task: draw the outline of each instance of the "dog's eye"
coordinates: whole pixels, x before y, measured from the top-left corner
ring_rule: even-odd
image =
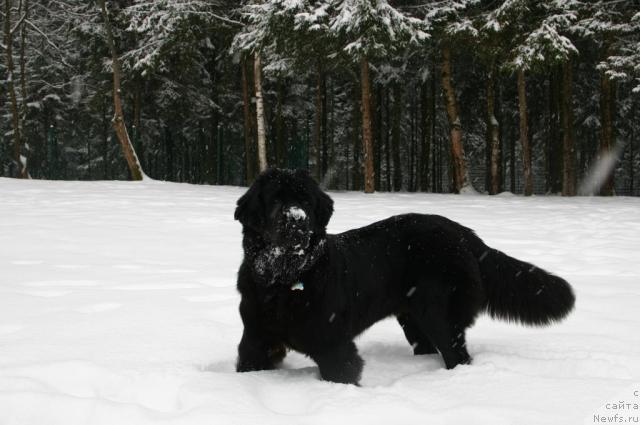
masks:
[[[300,205],[307,208],[311,206],[311,203],[309,199],[305,198],[301,199],[300,200]]]

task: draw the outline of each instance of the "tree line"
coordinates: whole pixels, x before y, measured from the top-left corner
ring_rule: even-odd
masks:
[[[638,195],[640,63],[640,0],[422,0],[253,0],[240,2],[225,0],[5,0],[1,14],[3,28],[0,99],[5,107],[1,116],[0,171],[2,176],[59,179],[141,179],[145,175],[162,180],[214,184],[248,184],[267,166],[306,168],[326,187],[339,190],[461,192],[467,191],[562,194],[568,196],[585,193]]]

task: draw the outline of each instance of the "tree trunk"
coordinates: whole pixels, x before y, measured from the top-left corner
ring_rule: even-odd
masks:
[[[335,188],[339,187],[339,179],[340,177],[335,168],[337,161],[337,151],[334,138],[335,136],[335,99],[334,80],[330,80],[330,84],[328,90],[330,94],[330,102],[327,111],[328,119],[329,121],[326,127],[326,133],[328,148],[328,163],[332,168],[326,171],[331,174],[328,184],[335,184]],[[329,98],[325,93],[325,98],[329,99]]]
[[[23,111],[26,111],[27,90],[26,85],[26,23],[23,21],[20,27],[20,75],[21,91],[23,103]],[[28,18],[29,10],[29,0],[21,0],[19,8],[19,15],[24,17],[24,21]]]
[[[315,175],[317,181],[320,182],[322,179],[322,128],[323,105],[322,96],[323,92],[322,87],[322,72],[319,64],[316,76],[315,106],[313,142],[316,154]]]
[[[455,91],[453,87],[452,77],[451,56],[451,52],[449,46],[445,45],[442,48],[442,82],[446,98],[446,106],[450,130],[451,154],[452,167],[453,189],[455,193],[460,193],[463,187],[469,185],[462,140],[463,133],[459,116]]]
[[[141,134],[141,119],[142,97],[142,91],[143,91],[141,86],[143,83],[140,79],[136,79],[134,87],[133,117],[134,135],[133,145],[136,153],[138,154],[141,166],[145,155],[144,147],[142,143]],[[147,165],[145,162],[145,166]]]
[[[402,91],[399,83],[394,83],[393,88],[393,99],[392,122],[392,145],[391,145],[393,165],[393,191],[399,191],[402,189],[402,166],[400,156],[401,130],[402,98]]]
[[[504,189],[505,176],[504,169],[504,141],[505,118],[504,118],[502,101],[500,79],[494,76],[496,79],[494,112],[498,125],[498,134],[499,138],[498,143],[497,168],[498,192],[502,192]]]
[[[221,184],[220,180],[221,176],[222,161],[221,154],[221,148],[218,131],[219,129],[219,119],[217,111],[213,108],[209,122],[209,136],[207,141],[205,161],[207,165],[207,177],[210,184]],[[215,93],[212,93],[212,101],[216,102],[215,97]]]
[[[385,125],[385,185],[386,183],[385,189],[390,192],[392,190],[391,183],[391,151],[390,128],[391,116],[389,102],[390,104],[390,99],[389,90],[385,90],[385,114],[386,116]]]
[[[253,181],[255,177],[254,170],[255,159],[253,153],[253,145],[252,141],[253,131],[251,112],[251,103],[246,59],[244,57],[241,63],[242,83],[243,109],[244,127],[244,142],[245,164],[245,170],[246,184],[250,185]]]
[[[546,181],[546,191],[550,193],[560,193],[562,189],[561,167],[562,168],[560,159],[562,155],[560,151],[561,141],[561,132],[559,128],[560,105],[560,99],[561,87],[559,82],[557,66],[550,71],[549,84],[549,96],[548,131],[546,155],[547,176]]]
[[[264,106],[262,88],[261,61],[261,57],[259,53],[255,53],[254,62],[254,80],[256,99],[257,138],[258,156],[259,169],[261,173],[266,170],[268,166],[267,160],[266,145],[265,119],[264,114]]]
[[[562,196],[575,196],[577,191],[576,188],[576,153],[574,136],[573,131],[573,123],[574,119],[573,115],[572,94],[572,65],[569,60],[562,65],[563,74],[562,97],[562,114],[563,136],[563,181]]]
[[[600,158],[610,154],[613,146],[614,135],[613,120],[613,111],[615,107],[615,83],[609,79],[602,70],[600,78],[600,102],[601,124],[600,145],[599,154]],[[614,194],[614,184],[613,175],[614,171],[613,168],[608,176],[607,176],[600,189],[600,195],[606,196],[610,196]]]
[[[411,101],[410,116],[411,116],[410,123],[410,136],[409,163],[409,180],[408,189],[411,193],[416,191],[416,178],[417,148],[416,125],[416,103],[415,90],[411,95]]]
[[[128,165],[132,180],[142,180],[144,176],[138,159],[127,132],[123,111],[121,97],[121,71],[119,59],[116,50],[111,25],[106,7],[105,0],[100,0],[103,18],[105,22],[105,27],[107,38],[107,43],[112,57],[114,116],[112,121],[114,129],[122,147],[124,155]]]
[[[92,156],[91,143],[91,138],[87,136],[86,140],[87,148],[87,178],[88,180],[92,180],[92,171],[91,160]]]
[[[109,180],[109,136],[110,132],[109,129],[108,110],[109,112],[108,103],[108,98],[106,92],[102,98],[102,133],[103,167],[103,180]]]
[[[634,180],[635,176],[634,171],[634,163],[635,159],[634,144],[636,132],[636,127],[631,125],[631,131],[629,141],[629,196],[634,196]],[[635,117],[636,115],[637,107],[635,103],[631,111],[630,116]]]
[[[525,196],[530,196],[533,192],[533,185],[531,167],[531,147],[529,142],[528,129],[528,118],[526,94],[526,83],[524,69],[519,69],[517,72],[518,98],[519,108],[519,138],[522,150],[523,170],[523,184],[524,186],[523,191]]]
[[[509,126],[509,143],[510,149],[509,158],[510,180],[510,192],[515,194],[516,192],[517,175],[516,172],[516,155],[515,130],[515,126]]]
[[[433,153],[432,158],[432,165],[431,169],[432,177],[432,192],[441,193],[441,174],[440,166],[441,144],[440,138],[436,138],[437,128],[437,121],[436,117],[437,113],[437,101],[436,88],[437,84],[436,71],[436,56],[434,52],[432,63],[431,72],[431,96],[429,108],[429,113],[430,129],[432,149]]]
[[[374,158],[375,180],[375,184],[376,190],[381,190],[381,174],[382,153],[383,137],[383,105],[384,89],[382,84],[378,84],[376,88],[376,94],[375,98],[376,110],[374,126],[375,135],[375,154]]]
[[[326,73],[322,72],[321,86],[322,100],[321,129],[321,171],[322,181],[324,181],[328,170],[328,161],[329,157],[328,152],[328,124],[327,126],[328,118],[327,95],[327,90]]]
[[[286,86],[281,79],[278,83],[276,117],[275,131],[276,135],[276,164],[278,168],[286,168],[286,130],[283,113],[283,106],[286,93],[285,92]]]
[[[345,144],[345,154],[344,152],[345,160],[345,190],[350,190],[350,172],[351,168],[350,165],[351,161],[350,150],[350,145],[349,140],[354,138],[353,134],[355,134],[355,130],[357,127],[356,121],[353,117],[355,114],[355,107],[353,107],[351,115],[352,115],[353,125],[346,127],[351,128],[351,132]]]
[[[487,147],[489,154],[489,181],[488,190],[489,194],[494,195],[500,192],[500,175],[499,171],[500,157],[500,143],[499,124],[496,118],[495,109],[496,98],[495,93],[495,67],[492,65],[487,77],[486,89],[487,107]]]
[[[429,128],[428,97],[428,86],[426,81],[421,84],[420,95],[420,132],[421,150],[419,171],[420,189],[422,191],[428,191],[429,187],[430,152],[431,144]]]
[[[214,83],[211,86],[210,98],[212,103],[208,120],[201,124],[203,129],[208,125],[209,131],[207,132],[201,131],[202,144],[201,151],[197,160],[200,165],[200,182],[210,184],[220,184],[218,177],[221,159],[218,152],[218,145],[220,141],[218,138],[218,131],[220,118],[218,108],[219,103],[218,78],[216,67],[215,55],[211,60],[207,61],[206,69]],[[243,57],[240,66],[245,67],[245,62]],[[246,163],[246,156],[244,159]]]
[[[175,181],[174,164],[175,163],[174,156],[174,142],[170,126],[171,126],[171,123],[165,123],[164,131],[165,135],[165,180],[170,181]]]
[[[27,178],[28,174],[26,160],[23,160],[22,147],[21,126],[19,109],[14,81],[14,73],[15,67],[13,59],[13,35],[11,27],[11,0],[5,0],[4,38],[6,67],[7,77],[6,76],[7,90],[10,98],[11,120],[13,133],[14,147],[14,159],[17,170],[16,176],[20,178]]]
[[[358,93],[356,86],[354,86],[352,95],[353,99],[352,118],[351,134],[353,139],[352,160],[351,169],[352,167],[352,183],[351,190],[362,190],[362,164],[360,160],[360,155],[362,151],[360,132],[357,129],[362,126],[361,111],[361,93]]]
[[[364,164],[364,189],[365,193],[373,193],[375,190],[375,180],[373,158],[373,146],[371,122],[371,103],[369,69],[369,64],[367,58],[363,57],[360,64],[361,68],[362,121],[363,146]]]
[[[23,19],[20,29],[20,75],[21,95],[22,99],[20,124],[22,130],[20,134],[23,140],[25,149],[27,155],[30,159],[28,168],[33,170],[34,163],[33,165],[32,155],[30,155],[32,147],[26,138],[25,124],[27,117],[27,109],[28,97],[26,79],[26,23],[25,21],[28,17],[30,11],[29,0],[23,0],[21,3],[22,9],[22,14],[20,19]],[[29,177],[29,173],[28,169],[25,169],[25,177]]]

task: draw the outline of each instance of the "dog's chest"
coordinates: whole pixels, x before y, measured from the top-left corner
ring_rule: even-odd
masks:
[[[263,310],[265,318],[265,325],[275,331],[283,332],[288,335],[308,322],[313,315],[316,306],[310,290],[304,287],[304,283],[297,282],[289,286],[289,285],[270,291],[266,291],[263,298]]]

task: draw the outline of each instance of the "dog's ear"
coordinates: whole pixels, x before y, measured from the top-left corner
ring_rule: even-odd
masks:
[[[314,212],[318,225],[323,229],[325,229],[334,211],[333,206],[334,202],[320,187],[316,181],[314,180],[306,169],[296,169],[295,174],[303,183],[307,191],[312,194],[316,202]]]
[[[319,225],[324,229],[325,229],[333,213],[334,209],[333,207],[334,203],[331,197],[321,190],[321,189],[318,185],[314,183],[316,192],[315,196],[316,200],[316,206],[314,212]]]
[[[240,223],[255,230],[260,231],[262,228],[264,223],[263,210],[260,197],[260,189],[261,183],[258,178],[251,186],[244,195],[239,198],[236,204],[237,206],[234,215],[234,219],[240,221]]]

